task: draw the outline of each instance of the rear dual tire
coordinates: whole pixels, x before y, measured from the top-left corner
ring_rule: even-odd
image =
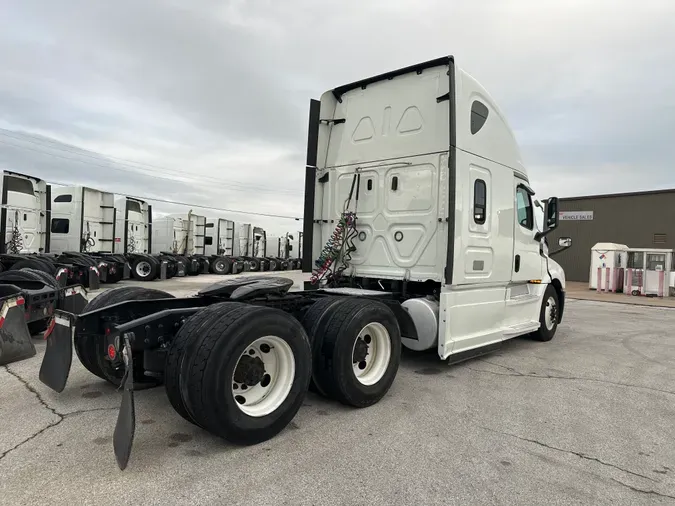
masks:
[[[287,426],[302,405],[311,376],[311,349],[307,335],[300,324],[291,316],[281,310],[231,302],[226,302],[206,307],[187,320],[176,336],[167,355],[165,388],[170,402],[176,411],[187,420],[235,444],[255,444],[272,438]]]
[[[210,272],[214,274],[223,275],[229,274],[232,269],[232,262],[229,258],[225,257],[215,257],[210,263]]]
[[[313,352],[312,390],[347,405],[361,408],[371,406],[384,397],[392,385],[399,367],[401,354],[401,339],[399,325],[392,311],[384,304],[374,300],[345,297],[320,299],[308,310],[302,321],[312,344]]]
[[[152,281],[158,277],[160,266],[159,261],[151,257],[139,257],[134,260],[131,265],[131,272],[134,279],[141,281]]]

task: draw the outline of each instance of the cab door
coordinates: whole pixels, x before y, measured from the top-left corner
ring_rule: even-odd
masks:
[[[514,177],[515,216],[514,231],[514,243],[512,265],[512,284],[526,283],[531,280],[540,280],[542,276],[542,259],[540,253],[539,242],[534,239],[538,229],[535,224],[532,191],[524,180]]]

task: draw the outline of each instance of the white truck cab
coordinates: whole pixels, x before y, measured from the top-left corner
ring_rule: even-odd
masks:
[[[533,193],[516,139],[499,107],[479,82],[455,65],[454,57],[444,57],[335,88],[311,103],[306,176],[303,271],[313,273],[311,287],[341,290],[387,291],[407,294],[402,305],[413,321],[418,339],[407,339],[402,328],[404,346],[417,350],[436,348],[441,358],[480,353],[508,339],[528,333],[543,341],[552,339],[564,308],[565,280],[562,269],[540,248],[543,237],[558,225],[557,198],[547,199],[544,209],[544,230],[537,230]]]
[[[116,215],[115,238],[115,245],[114,252],[119,254],[140,253],[149,253],[152,249],[152,207],[146,202],[142,200],[130,197],[122,197],[115,200]]]
[[[0,243],[0,253],[16,254],[25,253],[41,253],[49,250],[50,232],[47,225],[49,212],[50,186],[44,181],[38,178],[5,170],[2,175],[1,184],[2,199],[0,213],[0,235],[3,239]]]
[[[50,223],[51,243],[50,252],[59,253],[70,251],[92,253],[113,253],[115,230],[115,217],[114,194],[82,186],[73,186],[69,187],[51,187],[51,219]]]

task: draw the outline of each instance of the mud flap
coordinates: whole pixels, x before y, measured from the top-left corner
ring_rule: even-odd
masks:
[[[0,365],[4,365],[32,357],[36,355],[36,350],[32,342],[26,321],[23,296],[18,296],[6,297],[2,302],[2,306],[0,314]]]
[[[185,263],[181,261],[177,261],[177,277],[185,277],[186,275],[186,270]]]
[[[65,289],[60,309],[66,312],[78,315],[82,313],[88,302],[86,295],[86,292],[82,286],[73,286]]]
[[[126,280],[130,279],[131,277],[131,271],[130,266],[128,262],[126,262],[124,263],[123,274],[123,279]]]
[[[69,273],[67,268],[63,267],[59,268],[55,276],[58,286],[62,288],[66,286],[67,286]]]
[[[209,274],[210,272],[210,266],[209,262],[203,261],[200,257],[200,263],[202,266],[202,274]]]
[[[47,332],[47,345],[39,373],[39,378],[41,382],[57,392],[62,392],[65,387],[69,374],[72,362],[72,348],[74,328],[74,315],[60,311],[56,311],[53,322]]]
[[[99,278],[99,279],[101,283],[105,283],[107,282],[108,274],[108,266],[102,262],[98,264]]]
[[[100,288],[100,278],[98,269],[95,267],[90,267],[89,269],[88,286],[91,290],[95,290]]]
[[[128,335],[124,335],[124,347],[122,351],[125,367],[125,371],[121,386],[123,390],[122,400],[113,437],[113,446],[116,460],[119,467],[122,471],[126,468],[130,457],[135,431],[135,409],[133,387],[133,360],[130,342]]]
[[[161,261],[160,268],[160,279],[162,280],[166,280],[167,278],[167,272],[168,262],[166,261]]]

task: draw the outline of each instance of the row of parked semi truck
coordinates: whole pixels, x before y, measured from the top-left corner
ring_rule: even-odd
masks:
[[[115,283],[123,279],[132,278],[145,281],[210,273],[221,275],[249,271],[274,271],[300,269],[302,232],[271,237],[262,228],[221,218],[210,218],[190,211],[183,215],[167,215],[153,218],[152,206],[143,200],[80,186],[53,186],[36,177],[4,170],[2,181],[2,202],[0,222],[0,271],[28,269],[46,272],[69,285],[81,284],[96,289],[100,283]]]

